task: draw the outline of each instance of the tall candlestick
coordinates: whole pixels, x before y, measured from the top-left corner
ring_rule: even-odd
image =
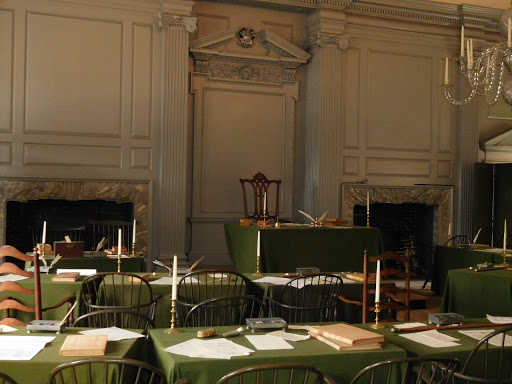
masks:
[[[507,238],[507,233],[506,218],[504,221],[504,230],[503,247],[503,252],[506,252]]]
[[[118,255],[121,255],[121,251],[122,237],[122,231],[119,227],[118,234]]]
[[[258,231],[257,234],[257,250],[256,255],[257,257],[261,256],[260,251],[260,231]]]
[[[132,242],[135,243],[136,241],[136,221],[134,218],[133,223],[133,229]]]
[[[473,48],[473,38],[469,39],[470,45],[470,52],[468,54],[468,58],[470,58],[471,62],[471,68],[473,68],[474,61]]]
[[[267,192],[265,192],[264,195],[263,210],[263,214],[264,218],[266,217],[267,203]]]
[[[460,56],[463,57],[464,57],[464,26],[462,26],[461,29],[461,35],[460,52]]]
[[[452,236],[452,225],[451,221],[448,225],[448,238],[449,240]]]
[[[468,69],[470,69],[472,68],[471,64],[470,47],[470,41],[468,40],[466,41],[467,49],[467,65]]]
[[[173,264],[173,275],[172,290],[172,294],[171,299],[173,300],[177,300],[177,257],[178,256],[174,255]]]
[[[449,82],[448,70],[449,70],[448,58],[446,56],[445,61],[445,76],[444,83],[446,86]]]
[[[367,191],[367,203],[366,201],[367,214],[369,214],[370,208],[370,202],[369,191]]]
[[[45,220],[43,223],[42,239],[42,243],[43,249],[46,241],[46,233],[47,223]]]
[[[376,283],[375,294],[375,301],[376,303],[380,302],[380,260],[377,260],[376,275]]]

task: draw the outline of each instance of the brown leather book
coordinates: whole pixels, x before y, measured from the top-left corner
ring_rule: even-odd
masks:
[[[52,277],[52,281],[61,282],[72,282],[77,281],[80,277],[80,273],[78,272],[61,272],[63,273],[59,273]]]
[[[384,342],[384,336],[377,333],[353,326],[347,324],[340,323],[336,324],[322,326],[312,327],[309,332],[318,335],[343,342],[344,343],[352,345],[376,343]]]
[[[108,336],[106,335],[68,335],[63,344],[60,351],[60,355],[65,356],[98,356],[105,355]]]

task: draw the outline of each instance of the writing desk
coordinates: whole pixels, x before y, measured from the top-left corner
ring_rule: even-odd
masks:
[[[117,262],[117,257],[90,257],[86,255],[85,257],[69,258],[61,258],[52,269],[52,273],[59,269],[95,269],[99,272],[116,272],[118,267]],[[121,259],[121,272],[144,272],[146,269],[146,265],[145,258],[140,256],[124,258]],[[47,257],[47,265],[49,266],[53,259],[53,254],[51,257]],[[30,262],[26,262],[25,269],[33,263]],[[45,265],[40,260],[40,267]]]
[[[488,314],[493,315],[508,316],[512,316],[512,270],[493,270],[480,272],[476,272],[467,268],[462,269],[457,269],[448,271],[448,276],[444,293],[441,305],[441,312],[456,312],[467,317],[484,317]]]
[[[58,365],[76,360],[87,358],[87,356],[79,357],[70,357],[60,356],[60,349],[67,335],[75,334],[86,328],[67,328],[65,332],[61,334],[57,334],[50,332],[37,332],[27,334],[26,327],[15,327],[19,331],[0,334],[0,342],[2,342],[3,335],[12,335],[21,336],[25,335],[36,336],[56,336],[54,340],[46,345],[35,357],[28,361],[0,361],[0,370],[13,378],[19,383],[27,384],[44,383],[48,381],[50,373]],[[127,358],[142,359],[143,355],[143,350],[144,338],[138,338],[119,341],[108,341],[107,348],[105,357],[112,358]]]
[[[236,343],[242,345],[255,351],[250,356],[234,357],[228,360],[209,359],[190,357],[174,354],[165,351],[161,349],[195,338],[198,330],[204,328],[183,328],[183,333],[169,335],[165,334],[163,329],[154,329],[150,331],[150,339],[153,345],[152,350],[154,354],[150,361],[165,372],[169,383],[174,383],[177,378],[188,379],[189,383],[200,384],[210,384],[215,382],[224,375],[236,369],[251,365],[274,363],[300,363],[312,365],[324,372],[330,374],[337,383],[348,383],[358,371],[370,364],[387,359],[405,357],[406,353],[403,349],[387,342],[383,343],[383,348],[379,350],[351,351],[338,351],[322,342],[312,338],[301,342],[290,342],[295,349],[277,350],[256,350],[252,345],[243,335],[252,334],[249,330],[244,330],[242,335],[229,339]],[[215,327],[218,334],[238,327],[225,327]],[[290,331],[306,335],[306,331]]]
[[[467,267],[476,267],[477,264],[487,262],[498,263],[502,263],[503,259],[502,255],[500,254],[501,250],[496,248],[472,249],[453,246],[437,246],[435,252],[434,264],[433,266],[434,270],[432,276],[432,290],[439,294],[442,294],[445,286],[449,270]]]
[[[262,272],[295,272],[297,267],[316,267],[323,271],[362,271],[364,251],[366,248],[369,256],[381,254],[383,250],[382,234],[378,228],[356,227],[326,227],[294,226],[277,228],[260,228],[254,225],[248,226],[241,226],[237,224],[225,224],[225,234],[228,251],[237,271],[242,272],[256,272],[256,264],[257,232],[260,231],[261,243],[261,260]]]

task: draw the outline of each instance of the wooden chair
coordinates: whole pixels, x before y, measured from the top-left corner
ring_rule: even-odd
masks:
[[[242,187],[244,206],[244,215],[246,219],[263,220],[265,213],[267,219],[272,219],[278,221],[279,216],[280,198],[280,188],[281,180],[269,180],[263,173],[259,172],[254,175],[252,179],[239,179]],[[269,213],[269,197],[270,201],[275,200],[275,209],[273,213]],[[253,204],[253,208],[250,207],[252,202]],[[263,210],[266,205],[266,211]],[[276,193],[272,193],[274,189]]]
[[[327,374],[322,372],[313,366],[301,364],[287,363],[276,363],[272,364],[266,364],[249,366],[235,370],[219,379],[216,384],[228,384],[251,383],[259,384],[270,383],[305,384],[335,384],[335,381]]]
[[[17,382],[9,376],[7,374],[0,372],[0,384],[17,384]]]
[[[246,318],[253,318],[264,317],[267,312],[264,302],[255,296],[247,295],[232,295],[223,297],[216,297],[205,300],[193,307],[187,314],[183,323],[184,327],[220,326],[227,325],[246,325]]]
[[[396,321],[396,311],[402,310],[405,311],[404,320],[408,321],[410,317],[410,299],[411,295],[410,284],[411,269],[410,271],[410,253],[407,249],[403,256],[393,251],[389,251],[377,256],[368,256],[366,250],[364,252],[363,275],[363,292],[362,301],[348,299],[342,295],[338,296],[339,299],[346,303],[362,306],[362,323],[368,322],[368,311],[374,311],[376,273],[370,271],[376,271],[376,264],[379,259],[381,262],[381,285],[380,289],[381,295],[379,305],[380,310],[379,319],[386,321]],[[404,287],[399,287],[394,284],[386,284],[386,278],[401,279],[404,283]],[[401,266],[400,270],[397,266]]]
[[[336,309],[337,297],[342,294],[343,285],[343,281],[341,277],[330,274],[322,274],[320,273],[293,278],[288,283],[283,286],[276,298],[267,297],[267,302],[270,317],[281,317],[289,323],[314,322],[334,321],[336,317],[335,313]]]
[[[153,319],[142,313],[123,309],[113,308],[111,309],[99,310],[82,315],[73,323],[73,327],[88,327],[97,328],[116,327],[126,329],[141,329],[146,336],[148,331],[148,330],[156,327]]]
[[[383,361],[371,365],[363,369],[351,380],[350,384],[362,383],[369,384],[379,383],[380,384],[408,384],[412,383],[419,384],[446,384],[450,382],[451,376],[455,370],[460,369],[460,363],[457,359],[426,357],[411,357],[407,358],[400,358]]]
[[[454,373],[453,378],[453,383],[472,383],[495,384],[512,384],[512,348],[504,346],[512,336],[512,326],[501,327],[482,338],[473,348],[463,365],[460,371]]]
[[[96,358],[78,360],[62,364],[53,369],[50,375],[49,384],[95,384],[99,383],[120,384],[162,384],[167,383],[165,375],[161,370],[147,363],[141,361],[130,359]]]
[[[68,296],[54,306],[42,308],[41,299],[41,290],[38,260],[39,256],[36,250],[34,250],[34,256],[27,255],[9,245],[5,245],[0,248],[0,258],[4,261],[0,266],[0,274],[8,273],[29,278],[33,278],[34,288],[28,288],[24,287],[15,281],[5,281],[0,284],[0,293],[2,296],[0,299],[0,310],[5,310],[5,315],[0,322],[0,324],[11,325],[25,325],[27,323],[15,317],[15,312],[20,311],[34,314],[36,320],[41,320],[43,311],[57,308],[67,303],[71,306],[77,299],[73,296]],[[20,268],[11,262],[5,262],[5,257],[10,257],[22,261],[29,261],[33,262],[34,268],[34,272],[25,271]]]
[[[255,293],[253,284],[250,279],[242,274],[233,271],[208,269],[208,270],[193,271],[182,277],[177,286],[177,305],[178,323],[183,324],[188,313],[193,307],[205,300],[217,297],[222,297],[238,295],[251,295]]]
[[[157,302],[160,297],[154,297],[151,286],[147,280],[143,279],[136,274],[124,272],[102,272],[86,277],[82,283],[82,294],[86,313],[108,309],[119,309],[137,312],[145,315],[154,321]]]

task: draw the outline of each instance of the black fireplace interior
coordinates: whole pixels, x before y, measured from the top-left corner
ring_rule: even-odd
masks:
[[[415,253],[412,258],[411,265],[411,270],[415,276],[427,276],[432,266],[432,257],[434,250],[434,211],[436,207],[422,204],[410,203],[402,204],[380,203],[370,204],[370,226],[379,228],[382,234],[385,251],[391,250],[393,251],[402,252],[413,244]],[[363,205],[354,205],[354,225],[359,226],[366,226],[367,222],[367,207]]]
[[[82,200],[76,201],[45,199],[22,202],[8,201],[6,209],[6,243],[15,247],[23,252],[31,251],[36,244],[41,242],[42,236],[43,222],[47,221],[46,243],[53,246],[53,241],[64,241],[64,236],[68,235],[72,241],[83,241],[85,250],[95,250],[97,243],[105,236],[108,240],[105,249],[117,245],[118,237],[118,228],[122,228],[122,244],[130,250],[132,242],[134,208],[133,203],[117,203],[112,201],[98,200]]]

